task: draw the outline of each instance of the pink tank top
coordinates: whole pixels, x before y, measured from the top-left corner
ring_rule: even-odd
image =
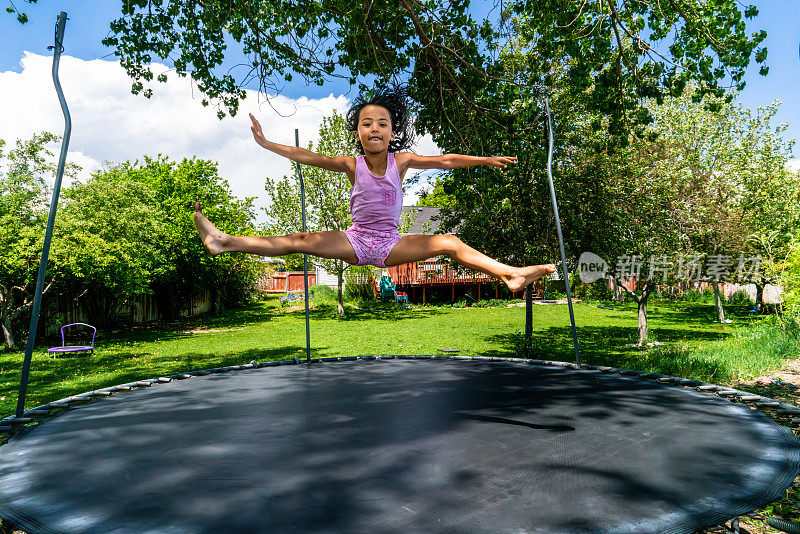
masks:
[[[397,230],[402,209],[403,197],[399,174],[393,153],[388,153],[386,171],[384,176],[375,176],[369,169],[363,156],[357,156],[355,175],[355,182],[351,190],[350,207],[354,225],[364,229],[382,232],[393,232]]]

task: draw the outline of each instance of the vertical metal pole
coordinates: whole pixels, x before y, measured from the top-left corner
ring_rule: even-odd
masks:
[[[576,363],[580,365],[581,361],[578,343],[572,302],[568,269],[565,256],[565,252],[555,191],[552,175],[552,157],[554,140],[553,135],[552,121],[549,108],[549,102],[545,98],[545,107],[547,111],[549,139],[548,150],[547,171],[551,196],[555,218],[556,227],[560,248],[560,253],[562,264],[569,310]]]
[[[310,332],[309,309],[309,296],[308,273],[308,256],[304,252],[303,256],[304,262],[304,277],[305,299],[306,344],[306,350],[307,362],[310,363]],[[306,232],[306,212],[305,197],[304,182],[300,163],[296,161],[296,167],[300,181],[301,193],[301,205],[302,227],[302,232]],[[295,129],[296,146],[299,147],[299,130]]]
[[[67,16],[67,13],[62,11],[58,16],[56,25],[52,71],[52,75],[55,87],[65,119],[65,126],[59,159],[43,246],[34,298],[27,344],[20,380],[20,385],[16,413],[16,417],[22,417],[24,410],[27,387],[40,310],[41,301],[48,260],[50,246],[60,190],[71,132],[71,119],[58,76],[60,57],[63,50],[63,38]]]
[[[525,307],[526,313],[524,343],[527,357],[532,345],[532,302],[533,284],[528,284],[525,288],[524,294],[525,296]]]

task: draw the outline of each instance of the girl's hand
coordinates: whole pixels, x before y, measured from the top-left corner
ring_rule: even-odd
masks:
[[[252,121],[251,128],[252,133],[255,140],[258,144],[264,146],[264,143],[267,141],[263,134],[262,128],[260,124],[251,112],[249,115]]]
[[[511,164],[515,164],[517,161],[517,157],[503,156],[493,156],[488,158],[487,165],[504,168]]]

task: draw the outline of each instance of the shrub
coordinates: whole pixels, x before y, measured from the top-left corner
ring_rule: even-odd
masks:
[[[728,304],[732,305],[741,306],[749,306],[753,304],[753,302],[749,294],[746,290],[741,289],[729,296],[727,300]]]
[[[366,300],[370,301],[375,299],[375,279],[372,269],[368,266],[352,266],[345,273],[345,298],[349,300],[365,301]]]
[[[325,285],[313,285],[309,290],[310,296],[317,301],[322,302],[335,302],[337,299],[337,294],[335,290],[329,286]]]
[[[800,240],[796,240],[792,245],[784,263],[784,270],[781,277],[784,288],[782,296],[783,304],[786,314],[796,320],[800,317]]]
[[[573,285],[573,297],[583,300],[594,301],[607,301],[612,299],[612,294],[608,280],[603,279],[590,284],[583,283],[579,281]]]

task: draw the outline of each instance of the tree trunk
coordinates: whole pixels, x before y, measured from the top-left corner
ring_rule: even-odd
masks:
[[[718,318],[718,322],[723,323],[725,322],[724,308],[722,302],[722,300],[719,287],[719,283],[715,281],[716,282],[712,282],[712,285],[714,293],[715,305],[717,310]]]
[[[638,305],[638,329],[639,337],[637,345],[641,347],[645,344],[648,335],[647,314],[647,303],[651,292],[654,287],[650,282],[646,283],[641,295],[636,298],[636,301]]]
[[[343,273],[339,272],[337,275],[337,292],[338,310],[339,316],[345,316],[345,310],[343,304]]]
[[[638,332],[639,336],[637,346],[643,346],[647,338],[648,331],[647,318],[647,298],[644,294],[638,303]]]
[[[763,295],[766,283],[763,277],[760,283],[755,283],[756,287],[756,301],[755,303],[757,312],[762,314],[764,310]]]
[[[619,302],[623,301],[624,297],[624,290],[621,285],[617,280],[617,279],[612,277],[611,280],[612,300],[615,302]]]
[[[11,318],[6,318],[8,319],[3,320],[2,327],[3,334],[5,343],[8,348],[12,349],[16,348],[15,340],[14,340],[11,322]]]

